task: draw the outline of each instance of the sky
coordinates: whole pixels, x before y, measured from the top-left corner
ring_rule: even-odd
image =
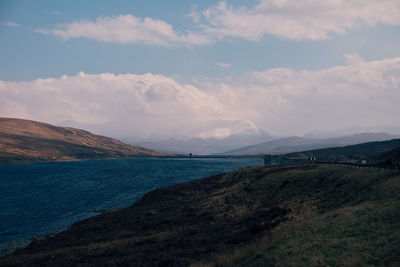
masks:
[[[263,131],[278,136],[303,135],[312,132],[331,132],[355,129],[380,131],[400,128],[400,0],[293,0],[201,1],[182,0],[170,1],[23,1],[0,0],[0,116],[37,120],[60,125],[76,125],[89,130],[114,137],[139,140],[181,137],[223,138],[237,133]]]

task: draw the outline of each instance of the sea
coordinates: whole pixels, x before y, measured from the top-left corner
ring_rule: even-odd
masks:
[[[65,162],[54,162],[0,165],[0,250],[0,254],[6,254],[18,247],[24,246],[36,237],[46,236],[66,228],[75,222],[98,214],[105,211],[126,207],[132,205],[146,193],[157,188],[227,172],[243,167],[263,164],[263,159],[255,157],[249,158],[138,158],[130,159],[96,160]]]

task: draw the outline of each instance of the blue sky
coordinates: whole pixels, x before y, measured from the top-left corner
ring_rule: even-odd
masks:
[[[176,121],[164,135],[174,136],[186,129],[185,135],[221,133],[232,134],[245,128],[257,128],[280,135],[303,134],[312,131],[354,127],[377,129],[384,126],[400,126],[399,120],[392,113],[400,114],[394,101],[398,101],[398,58],[400,54],[400,3],[396,0],[383,0],[347,1],[331,0],[324,3],[314,0],[292,1],[280,0],[226,1],[12,1],[2,0],[0,4],[0,80],[4,82],[0,95],[0,116],[21,117],[52,122],[72,121],[88,125],[98,125],[97,132],[114,135],[111,129],[117,124],[125,134],[144,138],[158,136],[159,126],[164,121]],[[121,106],[115,91],[95,92],[106,83],[103,73],[112,73],[116,88],[134,82],[148,85],[137,89],[143,94],[119,92],[142,109],[133,111],[128,108],[108,117],[108,100]],[[338,86],[347,92],[367,95],[376,100],[375,94],[388,95],[372,106],[368,99],[355,103],[346,99],[342,102],[337,98]],[[70,84],[77,86],[73,79],[79,77],[82,84],[94,79],[92,91],[80,95],[78,91],[90,90],[84,85],[72,96],[67,82],[61,81],[61,76],[66,77]],[[341,112],[329,115],[329,124],[321,117],[313,114],[331,106],[352,113],[344,120],[340,119]],[[89,106],[91,99],[96,99],[97,108],[71,112],[73,101]],[[215,101],[214,114],[199,115],[201,109],[209,109],[206,104]],[[350,80],[351,67],[358,71],[359,81]],[[161,106],[159,113],[145,110],[150,104]],[[126,124],[139,124],[148,130],[137,131]],[[285,78],[264,81],[273,72],[277,77],[283,73]],[[47,103],[46,99],[66,107],[58,110]],[[52,78],[45,90],[38,80]],[[362,114],[370,112],[374,121],[365,121]],[[331,79],[327,73],[337,78],[330,86],[322,81]],[[169,108],[184,112],[186,116],[170,113]],[[219,127],[221,121],[231,121],[230,126]],[[247,94],[253,94],[248,101],[238,101]],[[152,74],[152,78],[144,78],[144,74]],[[380,81],[370,79],[374,74]],[[58,89],[51,93],[49,87]],[[155,94],[161,95],[149,100]],[[239,129],[236,125],[246,125]],[[267,107],[261,103],[270,103]]]

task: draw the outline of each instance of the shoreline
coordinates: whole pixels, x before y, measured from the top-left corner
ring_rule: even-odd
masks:
[[[6,256],[11,254],[15,252],[17,249],[21,249],[25,248],[30,245],[33,241],[44,240],[53,237],[57,234],[68,229],[71,225],[67,227],[60,229],[52,230],[42,234],[38,234],[31,237],[7,241],[1,244],[0,245],[0,257]]]
[[[143,195],[127,205],[121,204],[121,202],[119,206],[103,209],[101,209],[88,211],[92,213],[91,215],[77,220],[64,227],[61,223],[61,227],[55,229],[51,229],[46,232],[35,234],[25,237],[10,240],[0,243],[0,257],[12,254],[15,250],[27,247],[31,243],[36,240],[41,240],[52,237],[57,233],[65,230],[69,227],[75,223],[100,215],[104,213],[110,212],[129,207],[133,205],[142,198]],[[153,157],[148,156],[144,157],[138,157],[110,159],[94,159],[74,161],[72,162],[78,162],[93,161],[95,162],[103,160],[116,160],[145,159],[162,160],[166,159],[179,160],[190,160],[190,158],[182,156],[178,156],[170,157],[171,156]],[[200,159],[226,159],[231,158],[235,159],[246,158],[255,158],[253,157],[231,157],[223,156],[225,157],[204,156],[199,157],[194,157],[193,160]],[[24,164],[33,164],[40,163],[38,164],[55,163],[68,163],[73,161],[56,162],[52,161],[50,162],[37,162],[21,163]],[[164,187],[166,186],[161,186],[149,191],[144,193],[145,194]],[[18,164],[3,164],[3,166],[9,165],[18,168]],[[208,177],[208,175],[195,179],[204,179]]]
[[[0,166],[7,165],[18,165],[22,164],[41,163],[59,163],[91,161],[112,160],[140,159],[213,159],[234,158],[232,159],[249,158],[263,158],[264,155],[194,155],[190,157],[186,155],[168,155],[164,156],[144,155],[137,155],[139,156],[122,157],[118,158],[114,157],[108,158],[95,158],[73,159],[67,160],[63,159],[57,160],[36,160],[16,161],[4,162],[0,161]]]
[[[128,208],[126,207],[118,207],[120,208],[109,209],[97,210],[93,210],[94,215],[76,221],[65,227],[50,230],[46,232],[35,235],[29,237],[18,239],[5,241],[5,242],[0,244],[0,257],[6,256],[14,253],[17,249],[21,249],[25,248],[35,241],[43,240],[51,238],[60,233],[68,229],[74,224],[96,216],[109,212],[113,212],[121,209]],[[132,204],[133,206],[140,198]]]

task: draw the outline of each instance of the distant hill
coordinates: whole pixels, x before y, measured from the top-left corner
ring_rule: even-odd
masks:
[[[400,139],[393,139],[393,140],[377,142],[370,142],[354,145],[339,147],[310,150],[299,152],[295,152],[282,155],[275,156],[283,160],[295,160],[306,159],[311,156],[315,156],[317,160],[328,161],[357,161],[365,158],[369,162],[382,163],[387,160],[397,158],[397,163],[399,159],[400,145]]]
[[[135,156],[164,155],[141,147],[126,144],[114,139],[94,134],[83,130],[72,128],[54,126],[50,124],[28,120],[8,118],[0,118],[0,163],[9,163],[39,161],[65,161],[81,159],[110,158],[119,158]]]
[[[250,131],[239,133],[222,138],[203,138],[199,137],[185,138],[172,138],[164,140],[152,141],[147,141],[139,143],[140,145],[159,151],[170,153],[186,154],[191,153],[198,155],[206,155],[222,153],[223,152],[239,146],[247,146],[274,139],[275,138],[261,130],[251,132]]]
[[[357,134],[333,138],[319,139],[315,139],[295,136],[291,137],[283,138],[254,145],[240,148],[221,153],[225,155],[250,155],[274,153],[281,153],[313,149],[351,145],[375,141],[383,141],[400,138],[400,136],[383,133],[361,133]]]

